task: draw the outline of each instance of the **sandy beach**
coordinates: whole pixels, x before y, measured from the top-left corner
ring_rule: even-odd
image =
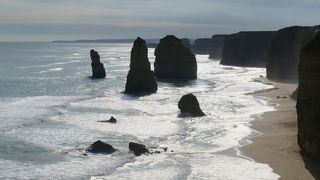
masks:
[[[252,128],[264,134],[251,139],[252,143],[239,149],[243,155],[253,158],[255,161],[268,164],[273,168],[274,172],[280,175],[280,179],[287,180],[301,180],[318,179],[314,177],[319,177],[317,174],[320,169],[320,167],[310,163],[307,158],[301,156],[299,148],[297,144],[297,118],[295,105],[297,103],[289,97],[297,87],[297,84],[278,83],[276,82],[270,81],[264,78],[260,78],[256,80],[263,83],[272,84],[275,88],[254,93],[254,95],[266,97],[270,99],[270,103],[277,109],[274,111],[265,113],[252,122]]]

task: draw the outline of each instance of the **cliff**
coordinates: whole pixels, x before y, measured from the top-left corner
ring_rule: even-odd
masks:
[[[193,53],[198,54],[202,54],[204,55],[209,54],[212,48],[212,40],[209,38],[199,38],[201,39],[196,39],[193,44],[192,47],[192,49]]]
[[[190,49],[184,46],[181,40],[172,35],[169,35],[161,39],[159,44],[155,50],[155,55],[156,57],[154,65],[155,74],[157,78],[164,79],[197,79],[197,64],[195,56],[190,50]]]
[[[267,63],[267,78],[272,80],[279,81],[289,81],[294,82],[298,81],[298,70],[299,58],[300,50],[315,36],[314,29],[317,27],[310,27],[294,26],[292,27],[288,27],[277,31],[273,41],[270,48]]]
[[[209,53],[209,57],[210,59],[214,59],[221,60],[222,59],[222,55],[223,51],[224,40],[227,35],[213,35],[211,38],[211,48]]]
[[[315,159],[320,160],[320,95],[320,31],[318,30],[315,38],[310,42],[301,50],[299,68],[299,83],[297,101],[298,125],[298,142],[300,147],[303,152],[309,155]]]
[[[229,35],[225,37],[224,41],[223,52],[223,56],[220,64],[227,65],[237,66],[254,67],[265,67],[267,59],[267,53],[275,33],[276,32],[270,31],[253,31],[251,32],[241,32],[234,34]]]

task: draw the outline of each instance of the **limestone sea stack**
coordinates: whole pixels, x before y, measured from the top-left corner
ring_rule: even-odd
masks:
[[[159,44],[155,50],[155,55],[156,57],[154,65],[155,71],[155,76],[160,79],[197,79],[197,64],[195,56],[190,50],[190,49],[184,46],[181,40],[172,35],[169,35],[161,39]]]
[[[267,67],[267,78],[273,80],[277,81],[281,81],[298,82],[298,71],[299,57],[300,51],[315,35],[314,30],[318,28],[315,27],[293,26],[294,27],[289,27],[281,29],[277,31],[273,40],[268,54]]]
[[[225,37],[224,41],[223,52],[223,56],[220,64],[227,65],[235,66],[254,67],[265,67],[267,59],[267,53],[269,49],[275,33],[274,31],[248,31],[246,32],[241,32],[234,34],[229,35]]]
[[[299,83],[297,101],[298,125],[298,143],[301,148],[303,152],[320,161],[320,32],[319,30],[317,36],[301,50],[299,68]]]
[[[105,69],[103,63],[100,62],[100,57],[97,51],[96,51],[92,49],[90,52],[90,56],[92,61],[91,65],[92,67],[92,75],[93,73],[92,78],[98,79],[107,77],[106,76]]]
[[[131,51],[130,68],[129,72],[127,76],[127,80],[125,88],[125,94],[146,93],[155,93],[157,90],[157,83],[156,83],[153,71],[151,71],[150,63],[148,57],[148,51],[145,40],[141,39],[143,38],[138,37],[134,42],[134,43],[133,47]]]
[[[209,53],[209,59],[221,60],[222,58],[223,48],[224,40],[227,35],[222,35],[223,34],[219,35],[213,35],[211,38],[211,47]]]
[[[198,101],[196,97],[192,94],[189,94],[185,95],[180,99],[178,103],[178,107],[183,115],[189,115],[194,117],[198,117],[205,116],[205,115],[200,108],[199,102]]]

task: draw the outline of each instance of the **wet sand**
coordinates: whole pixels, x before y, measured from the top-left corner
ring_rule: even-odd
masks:
[[[275,88],[254,93],[254,95],[266,97],[270,99],[269,103],[275,107],[275,111],[265,113],[252,122],[252,128],[264,134],[260,136],[254,137],[249,140],[254,142],[240,149],[241,154],[252,158],[258,162],[269,164],[276,174],[281,175],[280,179],[287,180],[303,180],[316,179],[314,174],[309,168],[306,162],[306,158],[303,158],[300,154],[300,150],[297,144],[297,118],[295,105],[297,103],[289,96],[297,89],[297,84],[290,84],[273,82],[263,78],[256,79],[267,84],[272,84]],[[312,168],[320,170],[317,166]]]

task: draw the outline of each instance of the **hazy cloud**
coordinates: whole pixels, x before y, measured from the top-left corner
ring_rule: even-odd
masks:
[[[0,0],[0,41],[17,41],[21,40],[26,41],[37,40],[35,41],[62,39],[81,39],[104,38],[133,38],[138,35],[148,38],[156,37],[160,37],[166,34],[176,34],[181,37],[208,37],[217,33],[230,33],[242,30],[275,30],[285,26],[296,25],[310,25],[319,24],[318,18],[320,14],[320,1],[316,0],[206,0],[94,0],[14,0],[6,1]]]

